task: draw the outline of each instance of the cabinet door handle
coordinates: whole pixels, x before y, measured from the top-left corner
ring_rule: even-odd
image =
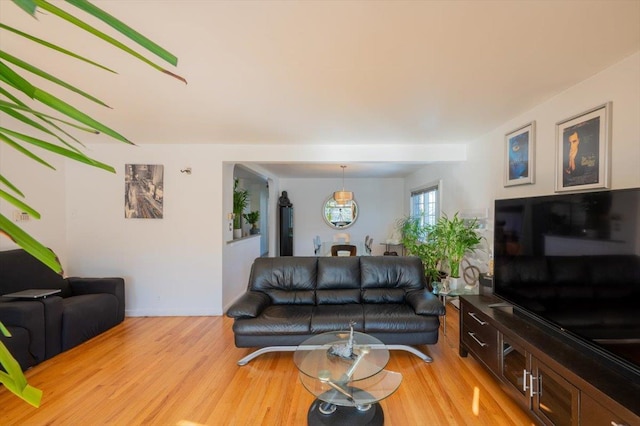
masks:
[[[528,391],[527,380],[527,374],[528,374],[526,369],[523,369],[523,370],[522,389],[526,396],[527,389]]]
[[[488,344],[483,342],[477,338],[473,332],[468,332],[468,333],[472,339],[473,339],[482,347],[488,346]]]
[[[536,377],[535,378],[533,374],[529,374],[529,379],[530,397],[532,397],[537,394],[540,395],[541,393],[541,377]],[[534,391],[534,386],[533,382],[534,380],[538,380],[538,392]]]
[[[469,317],[470,316],[479,323],[479,324],[484,326],[484,325],[488,324],[488,323],[478,318],[474,312],[468,312]]]
[[[611,426],[628,426],[624,423],[619,423],[615,421],[611,421]]]

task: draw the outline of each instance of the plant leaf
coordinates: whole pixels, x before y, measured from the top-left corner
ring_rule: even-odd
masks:
[[[0,76],[4,77],[4,80],[11,85],[22,92],[29,97],[33,98],[36,90],[35,86],[34,86],[27,81],[1,61],[0,62]]]
[[[36,219],[40,219],[41,215],[35,210],[28,205],[4,191],[0,189],[0,198],[2,198],[22,211],[26,212],[31,216]]]
[[[13,148],[35,161],[53,170],[56,170],[55,167],[50,164],[43,159],[32,153],[2,133],[0,133],[0,139]]]
[[[66,55],[87,63],[112,73],[117,74],[117,72],[105,66],[88,59],[75,53],[61,47],[38,38],[30,35],[7,25],[0,23],[0,29],[4,29],[14,33],[53,50]]]
[[[87,156],[83,153],[79,153],[75,151],[68,150],[59,146],[27,135],[12,131],[12,130],[0,127],[0,137],[4,136],[5,140],[8,139],[15,143],[15,142],[8,138],[7,134],[20,139],[26,142],[46,150],[82,163],[97,167],[110,172],[115,173],[115,169],[107,164],[102,163]],[[17,142],[16,145],[20,146]]]
[[[0,231],[4,232],[9,238],[33,256],[56,272],[61,273],[62,269],[54,253],[49,249],[40,243],[4,216],[5,215],[0,214]]]
[[[156,64],[137,52],[110,36],[100,31],[89,25],[72,15],[60,9],[44,0],[34,0],[39,7],[79,27],[110,44],[120,49],[152,67],[162,72],[172,76],[186,83],[186,79],[178,75],[171,72]]]
[[[32,0],[13,0],[13,2],[19,6],[21,8],[28,13],[33,16],[35,13],[36,9],[36,5],[34,1]]]
[[[0,57],[13,64],[32,73],[61,86],[86,98],[92,101],[108,108],[112,108],[111,107],[99,99],[57,78],[50,74],[15,57],[1,50],[0,51]]]
[[[20,196],[24,198],[24,194],[15,186],[7,179],[2,175],[0,175],[0,182],[9,188],[14,192]]]
[[[176,67],[178,61],[177,57],[114,17],[101,9],[85,0],[66,0],[67,2],[99,19],[130,39],[172,65]]]

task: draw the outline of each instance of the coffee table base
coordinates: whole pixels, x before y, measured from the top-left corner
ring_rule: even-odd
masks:
[[[384,422],[384,416],[382,408],[379,403],[372,404],[367,411],[360,411],[357,407],[336,406],[336,410],[330,414],[323,414],[320,410],[320,406],[327,403],[317,399],[312,404],[308,412],[308,426],[363,426],[367,425],[374,426],[382,426]]]

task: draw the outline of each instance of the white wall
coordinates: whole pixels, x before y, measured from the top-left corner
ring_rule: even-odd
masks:
[[[352,226],[344,230],[339,231],[328,226],[323,219],[322,214],[325,201],[333,192],[342,188],[342,180],[338,171],[335,179],[280,179],[281,190],[286,191],[294,207],[294,256],[314,256],[313,238],[319,235],[322,241],[332,241],[333,235],[339,232],[346,232],[350,234],[351,241],[364,243],[366,234],[374,239],[373,254],[381,255],[384,251],[384,247],[378,244],[386,239],[393,230],[396,222],[403,216],[403,179],[398,178],[378,179],[345,179],[345,189],[354,192],[354,197],[359,209],[358,218]]]
[[[44,159],[55,168],[55,171],[29,159],[4,143],[0,141],[0,173],[17,187],[26,197],[21,198],[15,194],[7,191],[23,201],[41,214],[41,220],[31,218],[27,221],[14,222],[29,234],[35,237],[46,246],[51,248],[59,255],[61,260],[66,258],[66,231],[65,208],[66,199],[65,178],[65,162],[60,158],[33,147],[32,152]],[[14,214],[19,209],[0,198],[0,212],[10,220],[13,220]],[[0,235],[0,250],[13,249],[17,247],[12,241]],[[62,260],[62,265],[65,270],[67,265]]]
[[[451,166],[445,165],[428,166],[409,176],[405,182],[405,195],[414,187],[439,179],[443,179],[443,211],[448,214],[467,209],[490,208],[490,218],[493,214],[493,204],[495,199],[552,194],[554,190],[555,164],[555,123],[607,102],[613,101],[611,188],[640,187],[640,51],[628,58],[505,123],[489,133],[468,144],[468,161]],[[535,184],[503,187],[504,164],[504,138],[505,134],[533,120],[536,120],[536,149]]]
[[[640,187],[640,52],[633,56],[510,121],[467,145],[379,145],[361,146],[281,145],[219,145],[178,143],[169,145],[142,144],[135,148],[116,143],[89,144],[90,154],[118,169],[117,176],[73,162],[63,163],[59,172],[48,172],[4,146],[0,146],[0,166],[3,174],[16,173],[30,178],[20,182],[31,203],[43,213],[43,221],[26,224],[35,236],[58,252],[68,273],[74,275],[117,275],[127,278],[127,315],[219,315],[246,279],[240,274],[226,273],[223,265],[236,264],[224,249],[232,234],[228,229],[227,213],[231,212],[232,166],[239,162],[330,162],[335,164],[361,161],[424,162],[458,162],[428,166],[407,178],[403,185],[406,198],[410,189],[442,178],[444,191],[443,207],[446,212],[491,207],[494,199],[553,193],[555,123],[580,112],[608,101],[613,101],[613,129],[612,188]],[[126,163],[164,164],[164,220],[124,219],[124,167]],[[536,184],[504,188],[502,182],[504,133],[532,120],[537,120]],[[363,215],[352,229],[361,239],[368,233],[380,242],[387,235],[389,217],[403,215],[390,211],[367,217],[378,209],[387,209],[388,199],[396,196],[382,193],[373,185],[361,185],[353,180],[353,187]],[[296,186],[301,182],[276,182],[269,188],[277,194],[287,189],[298,212],[307,199]],[[316,233],[310,229],[300,236],[300,254],[312,249],[311,240]],[[325,182],[326,186],[318,187],[318,197],[322,198],[334,190],[335,182]],[[319,206],[308,201],[311,220],[321,221]],[[192,167],[192,175],[181,174],[179,170],[187,166]],[[2,203],[0,209],[9,216],[11,209]],[[269,200],[274,213],[277,195]],[[0,239],[0,248],[9,247],[5,239]],[[223,294],[227,286],[236,291]],[[268,228],[275,232],[273,221]],[[399,198],[399,205],[408,206]],[[370,190],[374,198],[367,199]],[[389,182],[394,189],[398,183]]]

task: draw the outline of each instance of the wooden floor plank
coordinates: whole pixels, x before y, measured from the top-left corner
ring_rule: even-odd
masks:
[[[314,399],[300,383],[291,352],[266,354],[239,368],[235,362],[251,350],[234,348],[231,319],[220,317],[146,317],[126,319],[124,323],[84,344],[44,362],[26,372],[30,383],[44,391],[41,408],[35,409],[0,387],[0,425],[172,425],[189,426],[206,425],[305,425],[308,408]],[[458,353],[458,311],[448,304],[447,335],[441,332],[439,344],[420,348],[434,357],[433,363],[425,363],[405,351],[392,351],[387,369],[403,373],[403,381],[397,392],[381,402],[387,426],[426,425],[522,425],[533,424],[527,414],[505,395],[496,381],[472,358],[459,358]]]

